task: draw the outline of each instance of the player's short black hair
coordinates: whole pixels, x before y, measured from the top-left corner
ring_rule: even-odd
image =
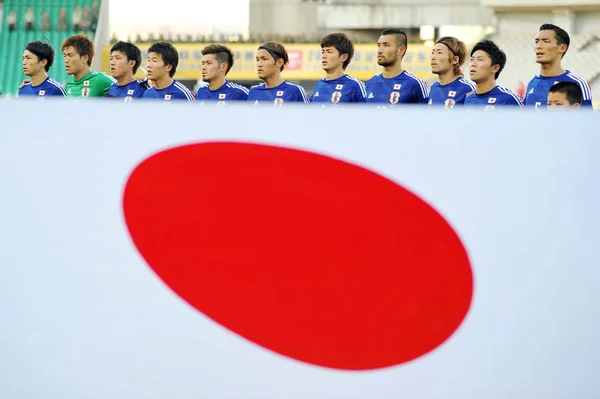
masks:
[[[495,75],[495,79],[499,79],[498,78],[505,65],[507,60],[506,55],[493,41],[489,40],[484,40],[477,43],[473,48],[470,54],[472,56],[476,51],[480,50],[486,52],[491,59],[492,66],[499,65],[499,69]]]
[[[389,29],[385,29],[385,30],[381,32],[381,36],[388,35],[394,35],[396,40],[397,45],[398,47],[402,47],[403,46],[407,48],[408,46],[408,40],[407,35],[403,30],[395,28],[391,28]]]
[[[152,52],[161,55],[162,58],[165,65],[171,65],[172,69],[169,71],[169,75],[171,78],[175,75],[179,60],[179,55],[177,50],[171,43],[162,41],[154,43],[148,50],[148,54]]]
[[[258,50],[262,49],[266,51],[274,58],[275,62],[279,59],[283,59],[283,64],[280,69],[280,71],[283,71],[285,65],[289,64],[289,57],[285,48],[282,44],[274,41],[269,41],[259,46]]]
[[[583,92],[579,84],[574,82],[566,81],[562,81],[555,84],[549,89],[549,93],[560,93],[564,94],[566,98],[570,105],[578,104],[582,104],[583,100]]]
[[[72,47],[76,50],[80,57],[88,56],[88,60],[87,62],[88,66],[91,66],[93,58],[95,54],[95,47],[93,42],[87,35],[83,34],[76,34],[76,35],[69,37],[62,43],[61,50],[64,51],[68,47]]]
[[[554,31],[558,45],[566,44],[567,50],[562,54],[563,58],[568,50],[570,43],[570,37],[568,33],[563,29],[553,24],[544,24],[540,26],[539,31],[550,30]]]
[[[53,64],[55,53],[53,49],[50,44],[39,41],[34,41],[27,44],[25,49],[29,51],[37,57],[40,62],[45,59],[47,62],[45,66],[45,71],[48,72],[50,68]]]
[[[209,44],[201,51],[201,55],[214,54],[219,64],[226,63],[228,66],[226,72],[226,76],[232,67],[234,63],[234,56],[231,50],[227,46],[216,44]]]
[[[326,36],[322,39],[320,44],[321,48],[330,47],[334,47],[338,51],[340,56],[344,54],[348,54],[348,58],[343,62],[343,69],[345,70],[351,61],[354,54],[354,46],[351,40],[343,33],[333,33]]]
[[[135,74],[140,66],[142,61],[141,56],[141,51],[135,44],[128,42],[119,41],[112,46],[110,53],[116,51],[120,52],[125,55],[128,61],[132,60],[136,62],[133,68],[133,74]]]

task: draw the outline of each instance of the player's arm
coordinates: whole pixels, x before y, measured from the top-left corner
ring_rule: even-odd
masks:
[[[366,103],[367,101],[367,96],[366,85],[362,81],[358,81],[355,90],[355,101],[353,102],[362,103]]]
[[[247,101],[249,94],[248,90],[244,90],[240,88],[240,89],[235,90],[230,94],[230,98],[228,99],[235,101]]]
[[[293,101],[301,102],[306,103],[310,103],[311,101],[304,88],[303,87],[298,85],[297,88],[298,89],[296,94],[294,97]]]
[[[429,102],[429,96],[430,98],[429,90],[425,81],[421,80],[420,79],[417,83],[417,103],[420,104],[428,104]]]
[[[113,78],[104,73],[100,73],[100,78],[98,81],[99,87],[99,91],[102,95],[100,96],[105,97],[109,96],[110,88],[117,82]]]

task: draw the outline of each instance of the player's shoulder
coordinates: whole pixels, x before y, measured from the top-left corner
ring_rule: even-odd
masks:
[[[306,93],[304,87],[298,84],[293,83],[285,81],[283,86],[292,90],[298,91],[302,93]]]
[[[250,91],[257,90],[262,90],[266,89],[265,83],[259,83],[261,84],[251,86]]]
[[[404,73],[406,80],[414,84],[424,84],[425,82],[424,80],[415,75],[410,72],[405,70]]]
[[[466,98],[473,97],[476,95],[476,90],[472,90],[466,93]]]
[[[588,84],[586,80],[580,76],[568,70],[565,71],[565,76],[567,79],[579,84],[583,86],[588,86]]]
[[[242,93],[247,94],[249,93],[249,89],[246,87],[242,85],[232,82],[228,82],[227,81],[226,86],[230,91],[239,92],[244,92]]]
[[[156,87],[152,86],[151,87],[150,87],[144,92],[143,97],[150,97],[155,95],[156,93]]]
[[[510,89],[503,86],[497,86],[496,89],[508,102],[514,103],[519,105],[523,104],[522,100],[519,95],[518,95]]]
[[[382,78],[382,74],[378,74],[371,77],[371,78],[367,80],[367,83],[372,83],[378,81],[380,81]]]
[[[345,80],[351,84],[352,85],[357,86],[363,86],[364,84],[364,82],[357,78],[351,75],[347,74],[345,75],[344,76]]]
[[[173,89],[177,92],[181,94],[182,98],[184,97],[189,101],[195,101],[195,98],[192,92],[182,83],[177,80],[173,80]]]
[[[476,87],[474,82],[468,80],[463,77],[462,77],[457,80],[457,82],[462,86],[464,86],[464,88],[470,91],[474,91]]]
[[[431,89],[437,89],[442,87],[442,86],[439,81],[436,81],[431,85]]]

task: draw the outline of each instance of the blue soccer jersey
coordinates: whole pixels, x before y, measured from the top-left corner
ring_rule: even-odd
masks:
[[[190,90],[177,80],[173,80],[172,84],[167,87],[163,89],[157,89],[156,87],[152,87],[145,91],[142,97],[145,101],[147,99],[168,101],[181,100],[191,102],[196,102],[193,94]]]
[[[286,102],[299,102],[308,103],[309,99],[304,87],[284,81],[279,85],[273,88],[267,88],[264,83],[253,87],[250,89],[247,101],[252,102],[256,105],[273,104],[276,106],[282,105]]]
[[[592,101],[591,90],[589,84],[584,79],[579,77],[568,70],[561,75],[550,77],[545,77],[537,74],[529,83],[527,87],[527,93],[525,97],[525,104],[527,107],[546,108],[548,93],[551,87],[558,82],[567,81],[576,83],[580,86],[583,94],[583,102],[580,106],[587,107],[593,107]]]
[[[392,78],[384,78],[382,74],[376,75],[367,81],[366,85],[367,97],[367,102],[386,104],[393,106],[400,104],[414,103],[419,104],[427,104],[429,100],[429,91],[425,82],[407,71],[405,71]]]
[[[498,106],[517,106],[521,108],[523,107],[523,103],[520,97],[509,89],[500,86],[496,86],[491,90],[486,93],[478,94],[474,91],[468,94],[465,100],[464,106],[468,109],[476,109],[481,108],[487,111],[493,111]]]
[[[119,86],[116,82],[109,88],[109,92],[108,97],[123,98],[125,102],[130,102],[136,98],[142,98],[145,91],[149,89],[150,86],[146,80],[135,80],[125,85]]]
[[[249,90],[244,86],[227,81],[223,85],[214,91],[210,90],[209,86],[207,85],[200,88],[197,93],[196,100],[204,104],[204,102],[217,102],[218,105],[223,105],[230,101],[247,101]]]
[[[39,97],[56,96],[66,97],[66,91],[60,83],[49,77],[47,77],[41,84],[37,86],[33,86],[32,83],[28,83],[22,87],[19,91],[19,96],[37,96]]]
[[[475,84],[461,77],[448,84],[443,85],[437,80],[432,86],[429,93],[429,104],[443,106],[446,108],[452,108],[457,105],[464,105],[467,94],[475,90]]]
[[[324,78],[317,82],[313,90],[313,94],[310,101],[314,103],[332,104],[345,103],[362,103],[367,101],[366,88],[364,83],[357,79],[347,74],[336,79],[328,80]]]

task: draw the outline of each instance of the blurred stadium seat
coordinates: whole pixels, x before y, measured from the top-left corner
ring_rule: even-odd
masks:
[[[27,43],[35,40],[48,41],[56,51],[55,60],[49,75],[58,81],[64,83],[67,77],[60,48],[63,41],[68,37],[79,32],[72,29],[71,22],[72,15],[76,6],[87,6],[90,10],[94,0],[5,0],[2,18],[2,29],[0,33],[0,84],[0,90],[6,95],[16,95],[21,81],[25,78],[22,71],[21,64],[22,53]],[[33,30],[29,31],[25,30],[24,14],[29,7],[33,10],[35,17],[35,25]],[[6,30],[6,18],[10,10],[14,10],[17,16],[17,30],[13,31]],[[48,12],[52,28],[48,31],[41,30],[42,15],[44,11]],[[60,30],[59,15],[62,7],[66,9],[67,30]],[[93,36],[94,32],[82,32]]]

